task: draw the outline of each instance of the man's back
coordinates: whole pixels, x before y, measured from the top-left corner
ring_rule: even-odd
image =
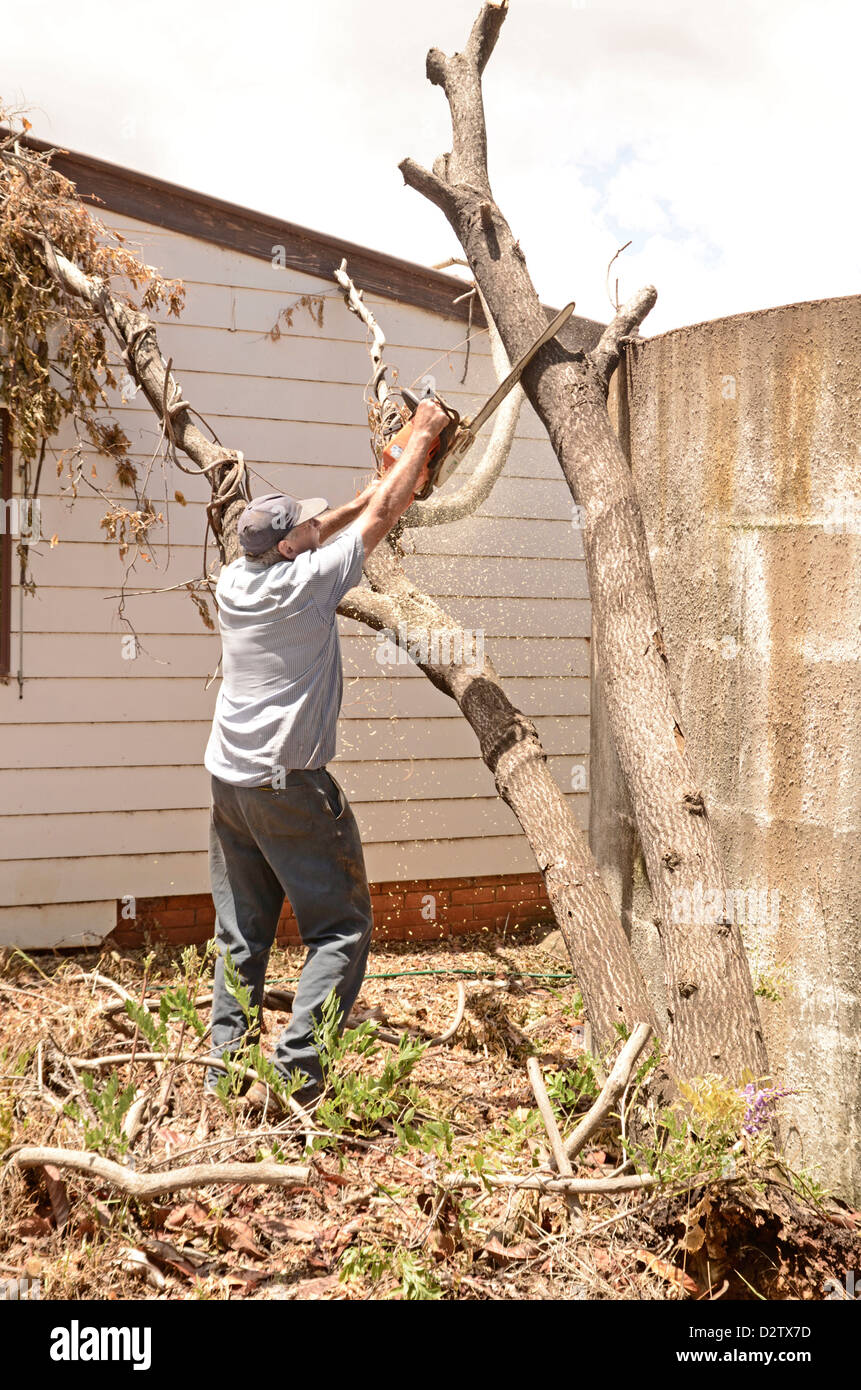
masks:
[[[334,758],[337,720],[342,696],[342,668],[335,609],[344,594],[360,580],[365,553],[361,533],[352,525],[326,546],[268,566],[244,556],[223,569],[215,592],[223,647],[223,677],[204,763],[208,771],[221,780],[243,786],[268,785],[283,771],[323,767]]]

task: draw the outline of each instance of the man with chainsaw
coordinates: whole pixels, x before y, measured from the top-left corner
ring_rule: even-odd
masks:
[[[353,501],[330,511],[327,501],[274,494],[251,501],[238,522],[238,537],[244,554],[223,569],[215,590],[223,652],[223,676],[204,762],[211,776],[210,871],[218,944],[212,1008],[212,1054],[219,1059],[250,1041],[246,1018],[224,962],[227,952],[260,1020],[267,963],[286,894],[307,954],[295,995],[291,1022],[277,1042],[271,1061],[286,1083],[299,1072],[298,1102],[311,1105],[323,1087],[323,1073],[312,1035],[326,997],[334,990],[344,1022],[358,995],[364,976],[372,929],[372,912],[359,830],[346,797],[326,766],[334,755],[343,675],[335,611],[342,598],[361,578],[364,560],[431,481],[429,455],[452,415],[433,399],[419,401],[395,462]],[[279,1112],[283,1104],[265,1083],[256,1082],[246,1094],[251,1106]],[[211,1066],[206,1073],[206,1090],[212,1094],[222,1071]]]

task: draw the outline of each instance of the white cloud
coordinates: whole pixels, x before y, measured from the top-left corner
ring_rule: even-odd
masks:
[[[794,300],[859,292],[856,82],[860,12],[839,0],[732,0],[720,6],[661,0],[646,7],[556,0],[514,0],[486,76],[491,175],[497,197],[523,245],[535,283],[548,303],[576,298],[580,312],[606,318],[605,267],[623,240],[634,242],[617,264],[623,296],[650,280],[660,292],[647,332]],[[0,93],[38,108],[33,127],[43,138],[413,260],[429,264],[459,249],[441,214],[404,186],[396,164],[407,153],[429,164],[450,142],[445,98],[423,76],[427,47],[461,47],[479,0],[402,0],[387,6],[320,0],[314,6],[153,1],[144,11],[99,0],[70,9],[64,0],[41,0],[39,44],[28,25],[6,26],[0,65]]]

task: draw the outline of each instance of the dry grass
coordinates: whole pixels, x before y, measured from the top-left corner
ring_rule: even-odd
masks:
[[[709,1296],[709,1283],[686,1274],[678,1201],[634,1194],[586,1197],[583,1222],[574,1230],[562,1198],[515,1190],[445,1195],[438,1181],[448,1158],[400,1144],[388,1121],[312,1156],[310,1181],[289,1189],[216,1185],[141,1204],[90,1177],[4,1165],[0,1197],[0,1277],[38,1277],[47,1298],[164,1298],[343,1299],[430,1296],[464,1299],[658,1299]],[[545,949],[546,926],[417,946],[398,945],[374,950],[358,1007],[395,1032],[441,1033],[455,1013],[459,980],[468,988],[465,1018],[451,1044],[425,1051],[410,1078],[422,1095],[415,1124],[440,1118],[450,1125],[453,1159],[481,1152],[492,1166],[524,1173],[547,1160],[546,1140],[524,1070],[529,1051],[538,1051],[545,1077],[583,1067],[577,1030],[579,997],[571,979],[530,978],[565,972],[565,963]],[[99,972],[138,998],[145,978],[143,951],[26,957],[6,953],[0,973],[0,1152],[33,1143],[83,1149],[83,1125],[63,1109],[69,1099],[88,1109],[79,1059],[131,1050],[104,1011],[117,995],[80,975]],[[151,1098],[149,1116],[129,1150],[137,1172],[194,1163],[276,1156],[292,1164],[307,1160],[298,1120],[262,1122],[237,1105],[217,1112],[202,1106],[200,1066],[134,1062],[135,1093]],[[579,1156],[578,1176],[606,1175],[623,1160],[616,1136],[608,1130]],[[178,955],[162,948],[149,968],[148,990],[178,982]],[[269,982],[287,984],[301,967],[301,950],[273,952]],[[284,1024],[284,1015],[265,1011],[263,1044],[270,1049]],[[166,1113],[154,1124],[153,1107],[173,1073]],[[115,1069],[124,1087],[132,1071],[125,1062]],[[566,1130],[586,1099],[560,1118]],[[186,1035],[183,1053],[195,1052]]]

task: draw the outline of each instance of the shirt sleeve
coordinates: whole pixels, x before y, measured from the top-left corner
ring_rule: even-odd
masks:
[[[357,525],[353,524],[342,532],[331,542],[308,555],[312,597],[322,616],[330,617],[334,614],[343,596],[360,581],[365,557],[362,534]]]

